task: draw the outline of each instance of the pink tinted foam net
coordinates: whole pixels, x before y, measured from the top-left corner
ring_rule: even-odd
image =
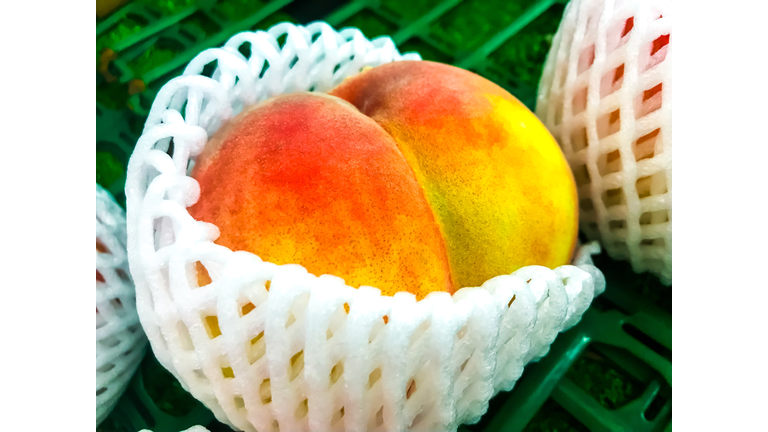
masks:
[[[97,184],[96,189],[96,402],[97,424],[104,420],[117,402],[142,359],[147,340],[140,325],[137,312],[134,285],[130,276],[126,251],[126,226],[125,213],[114,200],[111,195]]]
[[[196,157],[219,126],[247,106],[277,94],[303,90],[326,91],[363,68],[406,59],[420,60],[418,54],[401,55],[388,36],[369,41],[356,29],[335,30],[320,21],[305,27],[282,23],[265,32],[235,34],[222,48],[208,49],[192,60],[183,75],[170,81],[160,90],[129,164],[127,182],[129,262],[136,282],[138,311],[156,357],[198,399],[214,412],[218,420],[243,431],[418,431],[455,430],[461,423],[478,421],[496,392],[513,388],[526,363],[544,356],[557,333],[577,323],[595,296],[604,290],[604,277],[591,263],[590,254],[600,249],[595,243],[579,249],[575,263],[552,270],[534,265],[488,281],[480,287],[460,289],[456,294],[433,293],[420,301],[405,291],[388,298],[372,287],[350,288],[342,279],[329,275],[317,277],[298,265],[277,266],[247,252],[230,250],[212,242],[219,236],[217,227],[193,219],[186,210],[199,196],[199,184],[188,175]],[[217,60],[212,77],[200,76],[203,66]],[[237,48],[250,43],[250,57],[244,57]],[[282,47],[276,40],[286,35]]]
[[[553,43],[540,84],[536,113],[558,141],[573,171],[579,192],[580,226],[588,238],[599,240],[613,258],[630,261],[636,272],[651,271],[667,284],[671,283],[672,265],[671,247],[672,187],[671,129],[672,99],[670,36],[671,32],[670,0],[575,0],[569,3]]]

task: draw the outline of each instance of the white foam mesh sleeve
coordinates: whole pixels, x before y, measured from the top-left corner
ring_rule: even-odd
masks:
[[[126,248],[126,224],[125,213],[106,190],[97,184],[96,189],[96,366],[96,409],[97,425],[105,419],[127,387],[129,381],[143,357],[147,341],[139,322],[136,306],[135,291],[128,267]]]
[[[195,157],[201,152],[211,132],[246,106],[276,94],[297,90],[326,91],[363,68],[406,59],[420,60],[418,54],[400,55],[388,36],[369,41],[356,29],[335,30],[320,21],[305,27],[282,23],[265,32],[235,34],[222,48],[206,50],[191,62],[183,76],[172,79],[160,90],[128,166],[127,186],[129,261],[137,286],[137,304],[141,320],[158,360],[179,379],[183,386],[213,411],[218,420],[243,431],[420,431],[455,430],[460,423],[477,421],[487,409],[489,399],[499,391],[512,389],[526,362],[544,355],[557,333],[575,322],[606,285],[601,273],[590,263],[596,244],[580,249],[575,265],[552,270],[537,266],[489,280],[482,287],[461,289],[452,296],[443,292],[432,293],[420,302],[404,291],[388,298],[372,287],[350,288],[342,279],[328,275],[316,277],[298,265],[276,266],[248,252],[232,251],[213,242],[219,234],[215,226],[192,219],[187,210],[199,197],[199,184],[187,175]],[[211,78],[199,75],[205,64],[217,59],[217,67]],[[196,275],[204,267],[213,282],[199,287]],[[245,42],[251,43],[251,57],[245,59],[237,49]],[[288,35],[282,49],[277,44],[277,37]],[[258,78],[266,59],[270,67]]]
[[[559,143],[574,173],[580,200],[580,227],[588,238],[599,240],[612,258],[630,261],[635,272],[652,271],[666,284],[671,284],[672,266],[672,142],[671,0],[573,0],[568,5],[550,51],[539,87],[536,113]]]

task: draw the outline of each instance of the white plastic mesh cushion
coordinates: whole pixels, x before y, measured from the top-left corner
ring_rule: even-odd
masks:
[[[630,261],[635,272],[652,271],[666,284],[671,284],[672,264],[672,143],[671,30],[671,0],[573,0],[568,5],[546,62],[539,90],[536,113],[559,143],[573,171],[578,186],[581,230],[591,239],[599,239],[612,258]]]
[[[339,277],[310,275],[302,266],[265,263],[252,253],[230,250],[213,242],[220,233],[215,226],[194,220],[185,209],[199,198],[199,183],[187,175],[193,162],[217,127],[248,105],[280,93],[299,90],[326,91],[363,68],[405,59],[420,60],[418,54],[400,55],[388,36],[369,41],[356,28],[336,31],[321,21],[304,27],[283,23],[267,31],[234,35],[223,48],[206,50],[190,62],[183,76],[172,79],[159,92],[128,166],[127,184],[129,260],[136,283],[138,312],[157,358],[197,398],[213,411],[218,420],[243,431],[418,431],[455,430],[461,422],[477,422],[495,393],[513,388],[526,362],[544,355],[558,332],[577,322],[593,298],[605,288],[604,276],[591,264],[590,254],[600,250],[596,244],[580,249],[574,264],[553,270],[533,266],[489,280],[480,288],[463,288],[453,295],[438,291],[417,302],[411,293],[401,292],[389,297],[370,287],[350,288]],[[212,79],[198,75],[206,64],[218,60]],[[243,43],[251,43],[251,57],[245,59],[237,49]],[[198,272],[206,271],[212,282],[199,287]],[[276,39],[286,33],[285,43],[280,49]],[[259,79],[265,60],[270,66]]]
[[[139,322],[137,311],[134,286],[129,273],[126,249],[126,221],[124,212],[109,193],[97,184],[96,189],[96,407],[97,425],[103,421],[112,409],[124,391],[143,357],[147,341]]]

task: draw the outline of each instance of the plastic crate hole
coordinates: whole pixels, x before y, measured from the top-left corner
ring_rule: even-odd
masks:
[[[382,425],[383,423],[383,407],[384,409],[383,405],[377,412],[375,418],[375,426],[378,427]]]
[[[121,110],[127,106],[129,96],[127,84],[122,84],[117,80],[110,82],[105,80],[96,85],[96,100],[106,108],[112,110]],[[107,67],[107,74],[113,75],[118,72],[113,67],[110,71],[111,62]],[[97,106],[97,115],[102,116],[104,112],[98,113],[99,108]]]
[[[344,21],[337,27],[340,29],[350,27],[358,28],[368,39],[373,39],[380,36],[391,36],[397,31],[398,27],[384,18],[369,9],[363,9],[355,15]]]
[[[110,28],[102,36],[97,38],[96,47],[98,53],[102,52],[105,48],[109,48],[120,42],[130,36],[143,30],[148,24],[147,20],[143,17],[137,14],[129,13]]]
[[[671,388],[664,381],[662,386],[643,414],[644,418],[649,421],[654,421],[658,416],[666,405],[671,402]]]
[[[414,21],[433,9],[441,3],[441,0],[381,0],[380,4],[383,9],[391,14],[407,21]]]
[[[600,344],[588,347],[584,352],[573,364],[566,373],[566,377],[592,397],[604,407],[611,410],[621,408],[641,395],[643,388],[643,383],[631,374],[596,349]]]
[[[140,55],[128,63],[129,68],[132,70],[137,79],[141,79],[144,74],[169,62],[184,50],[184,45],[180,42],[174,39],[167,37],[160,37],[155,43],[151,45]]]
[[[193,36],[193,40],[205,38],[212,36],[221,30],[220,26],[203,12],[202,11],[198,11],[182,21],[180,24],[183,30],[187,31],[189,33],[198,33],[202,35],[202,38],[198,38]]]
[[[106,392],[107,390],[107,388],[106,387],[102,387],[96,391],[96,396],[98,396]]]
[[[263,380],[259,388],[259,392],[261,401],[264,406],[272,402],[270,378],[266,378],[268,379]]]
[[[263,2],[256,0],[218,0],[211,10],[218,15],[232,22],[238,22],[251,15],[257,12],[264,6]]]
[[[247,355],[249,364],[253,364],[257,361],[263,357],[266,351],[266,345],[263,339],[264,333],[262,330],[256,337],[252,338],[247,348]]]
[[[275,432],[279,432],[280,430],[279,423],[277,420],[273,420],[272,425],[272,431]]]
[[[96,281],[98,282],[105,283],[105,279],[101,272],[98,270],[96,270]]]
[[[119,161],[112,151],[96,151],[96,182],[106,189],[107,189],[125,174],[125,165]],[[103,141],[97,143],[97,147],[117,147],[117,145],[112,143],[106,143]]]
[[[549,398],[526,425],[522,432],[551,432],[555,431],[574,432],[590,432],[590,430],[565,409],[551,398]]]
[[[418,52],[421,56],[423,60],[426,60],[451,64],[453,60],[452,56],[442,51],[442,49],[438,48],[421,38],[411,38],[406,42],[398,46],[398,50],[402,53],[414,52]]]
[[[141,384],[156,407],[166,414],[177,417],[185,416],[194,410],[199,409],[203,406],[187,392],[183,388],[173,375],[158,363],[151,351],[148,351],[141,364]],[[194,374],[197,380],[208,381],[202,371],[196,370]],[[154,425],[154,420],[147,410],[146,415],[142,414],[145,419],[149,419],[148,425]],[[136,407],[145,409],[145,402],[139,400],[135,402]],[[136,392],[130,391],[125,394],[132,395]]]
[[[672,361],[672,351],[643,332],[635,326],[629,323],[622,324],[622,329],[630,336],[648,347],[657,354],[669,361]]]
[[[259,31],[257,30],[267,31],[271,27],[275,25],[283,22],[287,22],[296,23],[301,21],[295,19],[290,15],[282,11],[278,11],[270,15],[259,22],[250,29],[253,31]]]
[[[506,2],[489,2],[485,0],[471,0],[463,2],[452,9],[442,17],[430,25],[431,34],[443,40],[459,51],[469,52],[477,49],[497,33],[511,24],[525,12],[536,0],[522,0]]]
[[[194,4],[195,0],[175,0],[171,1],[165,0],[144,0],[143,3],[153,10],[164,16],[168,16],[177,14],[190,6]]]

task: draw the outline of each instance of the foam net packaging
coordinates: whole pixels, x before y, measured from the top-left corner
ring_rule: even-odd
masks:
[[[194,220],[185,209],[197,201],[200,187],[189,175],[195,156],[201,152],[210,134],[248,105],[280,93],[302,90],[326,91],[363,68],[406,59],[420,60],[418,54],[401,55],[388,36],[369,41],[356,29],[335,30],[321,21],[304,27],[283,23],[263,32],[236,34],[221,48],[206,50],[192,60],[182,76],[169,81],[159,92],[128,166],[127,187],[129,261],[137,286],[137,308],[157,359],[222,422],[243,431],[418,431],[455,430],[461,422],[477,422],[495,393],[512,388],[526,363],[544,356],[557,333],[575,324],[606,283],[601,273],[591,263],[590,254],[600,251],[596,243],[580,248],[573,264],[552,270],[534,266],[488,280],[482,287],[460,289],[456,294],[433,293],[420,301],[405,291],[388,298],[372,287],[350,288],[342,279],[328,275],[314,277],[297,264],[279,266],[262,261],[251,253],[230,250],[214,243],[219,231],[215,226]],[[201,76],[204,65],[217,60],[212,77]],[[250,44],[250,58],[237,51],[242,44]],[[282,48],[276,41],[286,34]],[[196,277],[203,270],[209,278]]]
[[[109,193],[97,184],[96,189],[96,409],[97,425],[102,422],[113,408],[124,391],[143,357],[147,340],[140,325],[136,307],[135,289],[130,275],[126,250],[126,224],[125,213]]]
[[[612,258],[630,261],[635,272],[652,271],[666,284],[671,284],[672,266],[672,143],[671,16],[671,0],[574,0],[568,4],[545,65],[538,95],[536,113],[558,141],[573,170],[579,192],[581,230],[591,239],[599,239]]]

